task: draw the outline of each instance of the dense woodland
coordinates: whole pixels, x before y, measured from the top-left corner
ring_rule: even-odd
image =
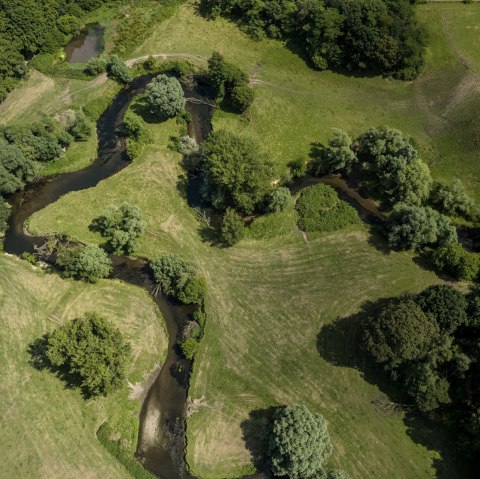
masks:
[[[343,69],[368,73],[381,73],[407,80],[417,77],[423,65],[424,35],[417,23],[412,5],[408,0],[216,0],[203,0],[203,6],[207,14],[212,18],[222,15],[235,19],[245,31],[257,38],[268,37],[288,40],[292,48],[296,50],[300,47],[312,65],[319,69]]]

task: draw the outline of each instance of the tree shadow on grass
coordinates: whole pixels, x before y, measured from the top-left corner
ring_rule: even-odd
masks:
[[[334,366],[352,368],[358,370],[365,381],[378,387],[386,398],[372,398],[372,405],[379,413],[388,414],[394,413],[400,416],[407,428],[407,433],[414,442],[422,445],[430,451],[434,451],[439,454],[438,458],[432,459],[437,479],[450,479],[454,477],[471,478],[475,477],[471,470],[454,446],[452,439],[455,435],[433,414],[427,417],[422,415],[413,407],[411,399],[407,397],[400,385],[394,382],[389,372],[369,358],[362,344],[361,324],[364,319],[374,314],[389,302],[397,300],[395,298],[383,298],[375,302],[367,302],[363,304],[359,312],[350,316],[338,319],[333,322],[322,327],[317,337],[317,349],[322,358]]]
[[[268,452],[269,446],[269,441],[271,436],[273,425],[273,418],[274,414],[280,407],[272,407],[254,410],[249,413],[249,417],[241,422],[242,436],[246,447],[250,452],[252,461],[254,465],[259,471],[266,472],[270,470],[269,456]]]

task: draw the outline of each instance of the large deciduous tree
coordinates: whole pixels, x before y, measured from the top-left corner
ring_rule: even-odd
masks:
[[[184,93],[180,83],[176,78],[162,74],[155,78],[146,88],[146,93],[148,104],[152,113],[157,115],[162,118],[169,118],[178,114],[184,110],[185,106],[185,102]]]

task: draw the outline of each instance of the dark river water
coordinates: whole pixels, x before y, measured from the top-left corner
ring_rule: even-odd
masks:
[[[105,27],[95,23],[93,24],[87,24],[83,30],[68,43],[65,49],[67,63],[85,63],[92,58],[100,56],[104,49],[104,35]]]

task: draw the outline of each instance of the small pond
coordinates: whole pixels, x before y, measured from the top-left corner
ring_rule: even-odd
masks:
[[[85,63],[92,58],[99,56],[104,51],[104,34],[105,28],[96,22],[91,24],[87,24],[84,29],[68,43],[65,49],[67,63]]]

